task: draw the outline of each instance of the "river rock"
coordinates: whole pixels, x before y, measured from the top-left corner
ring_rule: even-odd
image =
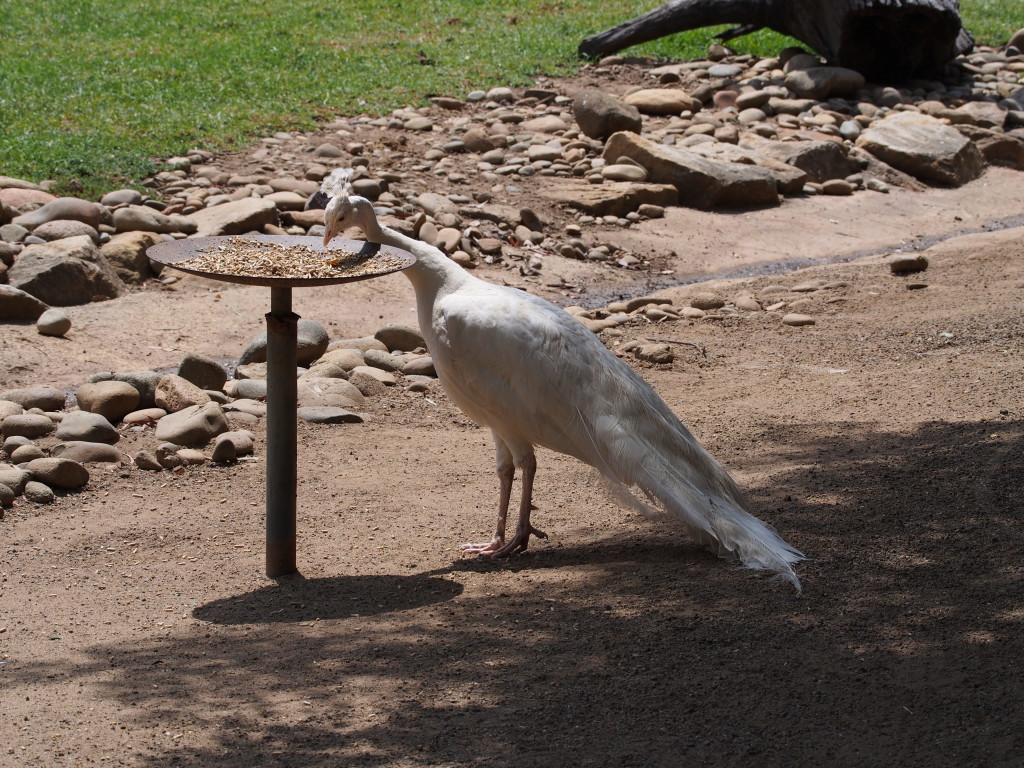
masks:
[[[771,171],[756,165],[716,161],[686,150],[681,150],[658,144],[636,134],[621,132],[612,136],[606,144],[603,156],[609,160],[626,156],[648,170],[650,183],[670,184],[677,189],[679,204],[704,209],[723,207],[748,207],[779,204],[776,180]]]
[[[48,305],[31,294],[10,285],[0,284],[0,321],[35,321],[47,310]]]
[[[132,189],[122,189],[106,193],[100,200],[101,204],[108,207],[114,207],[124,205],[138,205],[142,203],[144,198],[142,194],[136,190]]]
[[[363,423],[370,418],[365,414],[352,412],[340,407],[322,406],[305,406],[297,409],[297,417],[310,423],[321,424]]]
[[[95,227],[80,221],[65,219],[60,219],[43,223],[32,231],[33,236],[46,241],[51,241],[80,236],[88,236],[94,243],[99,244],[99,233]]]
[[[127,414],[135,410],[139,405],[141,398],[139,391],[126,381],[109,380],[92,383],[85,383],[78,388],[76,395],[80,409],[91,413],[100,414],[112,423],[118,422]]]
[[[41,314],[36,322],[37,331],[42,335],[58,337],[62,337],[68,333],[72,326],[72,322],[66,313],[62,310],[58,308],[50,308]]]
[[[8,416],[0,423],[0,432],[5,437],[17,435],[33,439],[45,436],[53,432],[56,427],[55,423],[46,415],[31,413]]]
[[[844,97],[852,95],[865,86],[865,78],[858,71],[840,67],[818,66],[791,71],[786,76],[784,85],[798,97],[817,100],[825,100],[831,97]]]
[[[12,507],[17,495],[14,490],[7,486],[6,484],[0,483],[0,508],[8,508]],[[0,511],[0,519],[3,519],[3,513]]]
[[[402,356],[376,350],[368,350],[364,355],[365,367],[372,367],[381,371],[394,372],[401,372],[405,362]]]
[[[24,496],[26,500],[36,504],[51,504],[55,499],[55,493],[47,484],[34,480],[25,483]]]
[[[218,434],[229,431],[229,426],[222,408],[216,403],[208,402],[201,405],[193,405],[176,412],[171,413],[158,422],[155,435],[158,440],[170,442],[180,446],[205,445]]]
[[[202,405],[210,402],[210,397],[199,387],[178,375],[171,374],[161,377],[154,395],[154,404],[171,414],[188,408]]]
[[[346,378],[349,372],[357,366],[364,364],[364,354],[357,349],[338,349],[327,352],[312,364],[303,376],[308,377],[339,378]]]
[[[24,408],[17,403],[9,400],[0,399],[0,423],[5,418],[12,415],[19,415],[24,413]]]
[[[201,450],[190,448],[181,448],[176,453],[177,457],[181,460],[182,464],[186,466],[197,466],[207,463],[208,459],[206,455]]]
[[[23,493],[26,483],[31,480],[31,476],[27,471],[17,468],[4,468],[0,467],[0,484],[12,489],[17,496]]]
[[[363,395],[352,383],[342,379],[322,378],[303,378],[298,381],[297,401],[299,406],[330,406],[346,408],[353,408],[363,406],[365,399]]]
[[[227,380],[227,372],[223,366],[214,359],[194,353],[189,353],[182,359],[177,372],[178,376],[187,380],[203,390],[221,390]]]
[[[627,131],[639,134],[642,130],[642,118],[637,108],[603,91],[595,89],[588,89],[578,93],[573,102],[573,114],[581,130],[586,136],[600,140],[606,139],[613,134],[620,131]]]
[[[133,411],[125,415],[122,419],[122,423],[129,425],[148,425],[156,422],[160,419],[167,415],[167,411],[161,408],[151,407]]]
[[[0,400],[8,400],[19,404],[25,409],[38,408],[44,411],[58,411],[64,408],[66,400],[66,393],[60,389],[45,385],[41,385],[27,388],[0,391]]]
[[[51,452],[52,456],[73,460],[81,464],[96,463],[120,463],[124,457],[122,453],[112,445],[104,442],[96,442],[77,440],[72,440],[54,446]]]
[[[642,89],[628,94],[622,99],[625,103],[634,107],[641,113],[653,115],[678,115],[685,111],[694,112],[699,111],[702,105],[700,100],[694,98],[684,91],[670,88],[654,88],[652,89]]]
[[[135,388],[139,393],[139,398],[138,408],[151,408],[155,406],[155,391],[163,375],[154,371],[136,371],[134,372],[105,372],[94,374],[87,379],[91,383],[112,380],[126,382]]]
[[[81,236],[26,247],[9,271],[8,278],[10,284],[51,305],[58,306],[86,304],[98,299],[110,299],[121,295],[126,287],[89,237]]]
[[[253,400],[267,398],[267,383],[266,379],[249,378],[235,381],[230,393],[233,397]]]
[[[705,311],[719,309],[725,305],[725,301],[719,295],[707,291],[704,291],[693,294],[690,298],[689,304],[693,307]]]
[[[425,348],[426,344],[418,328],[404,324],[388,324],[379,329],[375,334],[375,338],[386,346],[389,351],[413,351],[418,348]]]
[[[797,327],[804,326],[814,325],[815,321],[813,317],[804,314],[796,313],[786,313],[783,317],[781,322],[785,325]]]
[[[183,465],[183,460],[177,455],[181,447],[171,442],[166,442],[157,446],[154,451],[154,455],[159,465],[163,468],[171,469]]]
[[[959,186],[980,176],[984,169],[984,158],[975,144],[954,128],[933,117],[915,112],[896,112],[871,124],[858,138],[856,144],[887,164],[923,181],[950,186]]]
[[[114,444],[120,439],[120,435],[114,427],[102,414],[79,410],[66,414],[57,428],[56,437],[63,441],[82,441],[100,443]]]
[[[252,231],[261,231],[266,224],[279,224],[277,207],[272,201],[251,197],[202,209],[187,216],[195,223],[197,236],[214,236],[243,234]]]
[[[253,454],[255,437],[253,433],[247,430],[224,432],[216,438],[210,459],[215,462],[222,462],[233,461],[239,457]]]
[[[301,366],[307,366],[322,356],[327,350],[329,343],[329,336],[326,330],[321,324],[314,320],[306,318],[300,318],[297,323],[297,363]],[[242,353],[238,361],[239,366],[254,363],[266,363],[267,333],[263,332],[253,339]]]
[[[33,460],[26,465],[25,469],[31,475],[32,479],[52,487],[72,490],[83,487],[89,481],[89,472],[83,465],[70,459],[58,457],[50,457]]]
[[[641,361],[656,364],[668,364],[674,361],[674,354],[670,346],[665,343],[649,343],[638,346],[634,351],[635,356]]]
[[[102,222],[102,208],[96,203],[72,197],[61,197],[46,203],[42,207],[16,217],[11,223],[25,227],[31,231],[45,223],[57,220],[76,220],[87,224],[96,230]]]
[[[153,451],[144,449],[139,451],[132,457],[135,465],[140,469],[150,471],[158,471],[164,468]]]
[[[38,446],[31,442],[26,443],[28,444],[21,445],[14,448],[10,453],[10,459],[12,463],[18,465],[39,458],[45,457],[46,453]]]
[[[433,359],[430,355],[419,355],[407,360],[402,367],[402,372],[404,376],[428,376],[433,378],[437,377]]]
[[[753,134],[746,134],[741,141],[740,145],[766,155],[804,172],[807,180],[822,183],[830,179],[843,179],[860,170],[860,164],[850,157],[844,146],[836,142],[828,141],[797,141],[787,142],[768,140]]]
[[[663,206],[677,205],[679,196],[676,186],[669,184],[611,182],[595,185],[580,181],[563,181],[544,185],[538,192],[542,196],[561,206],[571,207],[593,216],[613,216],[621,218],[647,205]]]
[[[139,231],[117,233],[101,247],[101,251],[117,275],[124,281],[130,283],[138,283],[148,279],[153,275],[151,263],[145,253],[148,248],[162,241],[161,237],[154,232]]]
[[[328,348],[328,352],[332,352],[340,349],[351,349],[363,352],[369,349],[379,349],[387,351],[387,348],[385,344],[373,337],[359,337],[355,338],[338,339],[331,341]]]

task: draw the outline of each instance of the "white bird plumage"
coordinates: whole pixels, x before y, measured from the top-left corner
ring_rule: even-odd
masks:
[[[650,515],[669,516],[684,523],[693,537],[720,555],[738,560],[744,567],[771,570],[801,589],[792,565],[804,556],[744,508],[742,494],[730,476],[698,442],[651,387],[572,316],[549,302],[513,288],[494,285],[473,277],[438,249],[379,224],[370,201],[347,193],[351,174],[334,171],[323,190],[335,195],[325,208],[325,244],[349,227],[359,227],[369,241],[413,252],[418,262],[404,271],[415,289],[418,321],[443,386],[453,402],[472,419],[493,432],[500,489],[497,531],[490,543],[462,545],[464,552],[502,556],[528,549],[530,535],[547,536],[531,524],[533,480],[536,468],[535,445],[573,456],[599,470],[615,494]],[[510,541],[505,540],[505,526],[515,468],[521,471],[522,487],[517,531]],[[652,504],[639,500],[629,489],[637,487]]]

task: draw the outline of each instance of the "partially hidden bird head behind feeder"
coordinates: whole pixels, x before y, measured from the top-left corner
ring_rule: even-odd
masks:
[[[348,198],[355,175],[355,171],[351,168],[338,168],[325,178],[319,191],[330,199],[325,208],[324,221],[325,225],[324,246],[327,246],[331,239],[341,233],[345,229],[343,225],[352,207]]]

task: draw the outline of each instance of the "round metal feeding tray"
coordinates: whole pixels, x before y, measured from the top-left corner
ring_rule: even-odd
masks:
[[[292,311],[291,288],[312,287],[364,280],[400,271],[416,263],[413,254],[397,248],[358,241],[334,239],[329,247],[324,247],[320,238],[301,236],[248,235],[191,238],[157,244],[147,249],[147,256],[156,263],[205,278],[226,282],[268,286],[271,290],[270,312],[266,314],[267,334],[266,573],[272,578],[296,572],[297,423],[295,412],[297,399],[297,323],[300,317]],[[296,276],[294,272],[280,267],[281,260],[287,263],[289,248],[309,256],[321,256],[333,269],[315,269],[316,276]],[[217,255],[230,252],[249,253],[252,265],[238,273],[217,267]]]

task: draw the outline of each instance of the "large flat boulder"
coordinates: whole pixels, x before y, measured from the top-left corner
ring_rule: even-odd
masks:
[[[611,215],[622,217],[646,204],[662,206],[675,205],[678,200],[678,192],[672,184],[655,184],[624,182],[607,182],[596,185],[581,181],[566,181],[547,185],[539,190],[541,195],[557,204],[576,209],[595,216]]]
[[[97,300],[116,298],[125,292],[125,285],[90,238],[84,235],[26,247],[8,273],[9,284],[52,306],[82,305]]]
[[[701,209],[776,206],[779,202],[776,179],[771,170],[755,165],[714,160],[691,151],[666,146],[629,132],[620,132],[610,137],[602,155],[611,163],[624,156],[638,163],[648,171],[648,179],[653,183],[673,185],[678,191],[678,204]]]
[[[217,236],[242,234],[253,231],[261,231],[266,224],[278,224],[278,208],[272,201],[261,198],[245,198],[240,200],[217,205],[194,212],[186,217],[196,223],[196,236]]]
[[[960,186],[980,176],[985,168],[984,157],[976,145],[956,129],[934,117],[916,112],[897,112],[875,122],[858,137],[856,144],[887,164],[922,181],[948,186]]]

